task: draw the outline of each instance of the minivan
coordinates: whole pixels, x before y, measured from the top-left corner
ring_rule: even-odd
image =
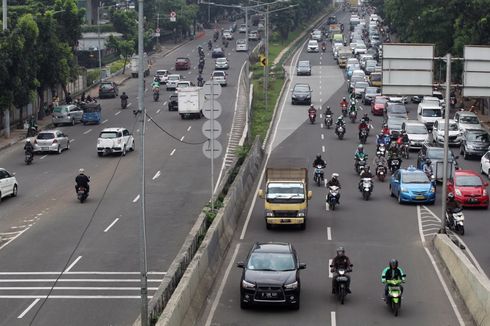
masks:
[[[436,120],[441,118],[442,116],[442,109],[440,106],[436,105],[433,103],[419,103],[418,105],[417,112],[418,120],[424,123],[429,130],[432,130],[433,125]]]

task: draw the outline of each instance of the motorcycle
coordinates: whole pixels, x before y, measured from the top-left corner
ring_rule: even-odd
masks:
[[[326,46],[323,45],[322,48],[322,52],[325,53],[326,51]]]
[[[344,303],[345,298],[348,293],[347,288],[347,284],[349,280],[349,279],[347,275],[348,271],[344,269],[339,269],[337,270],[336,281],[336,286],[335,293],[341,304],[345,304]],[[330,265],[331,268],[334,265]],[[349,266],[352,267],[352,265]]]
[[[462,211],[462,208],[457,208],[459,209],[455,209],[451,212],[446,211],[446,220],[445,222],[447,227],[448,227],[453,231],[460,234],[461,236],[464,235],[464,215]],[[452,219],[451,217],[450,215],[452,215]]]
[[[409,148],[408,144],[404,143],[400,145],[400,152],[402,157],[406,159],[409,159]]]
[[[360,174],[362,168],[364,168],[367,164],[367,155],[365,155],[361,157],[355,159],[355,169],[357,174]]]
[[[386,155],[386,148],[384,144],[379,144],[377,149],[377,153],[379,151],[384,158]]]
[[[314,124],[316,119],[316,113],[312,112],[309,112],[308,115],[309,115],[309,119],[311,124]]]
[[[329,128],[331,127],[333,123],[333,119],[331,115],[326,115],[324,121],[324,123],[327,129],[331,129]]]
[[[379,181],[383,182],[386,176],[387,170],[386,166],[385,166],[382,164],[378,164],[376,168],[376,175]]]
[[[77,197],[80,202],[81,203],[82,203],[86,200],[88,196],[87,189],[85,187],[81,186],[77,188]]]
[[[341,111],[343,116],[346,117],[347,117],[347,106],[346,104],[342,104]]]
[[[329,186],[329,193],[328,193],[326,198],[326,202],[330,210],[335,210],[335,208],[338,204],[339,200],[339,197],[340,187],[336,186]]]
[[[210,52],[212,48],[212,44],[210,40],[208,43],[208,49]]]
[[[364,128],[362,129],[361,130],[359,136],[360,143],[362,144],[366,144],[367,139],[368,135],[368,131]]]
[[[385,297],[385,301],[387,304],[391,309],[394,315],[394,316],[398,316],[401,305],[402,293],[401,286],[402,280],[387,280],[386,282],[388,286],[388,293],[386,299]],[[404,278],[407,275],[403,275]]]
[[[318,165],[315,168],[314,177],[314,181],[319,187],[324,181],[324,170],[323,172],[324,167],[320,165]]]
[[[158,101],[159,97],[159,90],[158,88],[154,88],[153,91],[153,98],[155,102]]]
[[[389,166],[391,174],[394,174],[400,167],[401,163],[401,159],[397,158],[394,158],[390,160]]]
[[[360,185],[360,189],[359,189],[361,192],[364,200],[368,200],[373,190],[373,183],[371,178],[362,178]]]
[[[355,123],[357,118],[357,112],[355,111],[350,111],[349,116],[350,119],[352,123]]]
[[[345,127],[343,126],[337,126],[335,132],[340,140],[344,138],[343,137],[345,133]]]
[[[28,166],[29,165],[32,163],[34,154],[33,153],[32,151],[25,151],[25,162]]]

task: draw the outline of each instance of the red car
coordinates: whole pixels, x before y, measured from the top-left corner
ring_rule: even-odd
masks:
[[[179,57],[181,58],[177,58],[175,64],[175,70],[189,70],[191,67],[191,62],[189,58]]]
[[[454,180],[448,180],[448,193],[450,192],[454,193],[456,201],[458,201],[462,206],[471,207],[481,207],[488,208],[489,204],[489,197],[486,188],[489,184],[483,180],[479,174],[471,170],[456,170],[454,173]]]
[[[374,101],[371,102],[371,111],[373,115],[383,115],[384,113],[384,108],[385,104],[388,100],[388,98],[384,96],[376,96],[374,100]]]

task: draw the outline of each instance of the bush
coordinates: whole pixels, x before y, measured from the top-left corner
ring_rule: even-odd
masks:
[[[110,64],[110,72],[111,74],[116,72],[123,68],[124,64],[124,59],[120,59]]]
[[[87,85],[90,86],[99,79],[100,75],[100,70],[97,68],[93,68],[95,69],[91,69],[87,70]]]

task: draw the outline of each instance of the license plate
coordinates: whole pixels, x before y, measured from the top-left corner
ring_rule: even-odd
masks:
[[[474,198],[470,198],[469,201],[471,203],[477,203],[478,201],[478,199]]]
[[[291,221],[291,219],[281,219],[281,221],[280,219],[281,223],[290,223]]]
[[[42,147],[42,149],[41,147],[42,151],[48,151],[49,149],[49,147]]]
[[[425,199],[425,196],[416,196],[415,198],[419,200],[424,199]]]
[[[263,298],[272,299],[270,298],[275,298],[277,297],[277,293],[271,292],[273,293],[268,292],[267,293],[263,293],[262,296]]]

